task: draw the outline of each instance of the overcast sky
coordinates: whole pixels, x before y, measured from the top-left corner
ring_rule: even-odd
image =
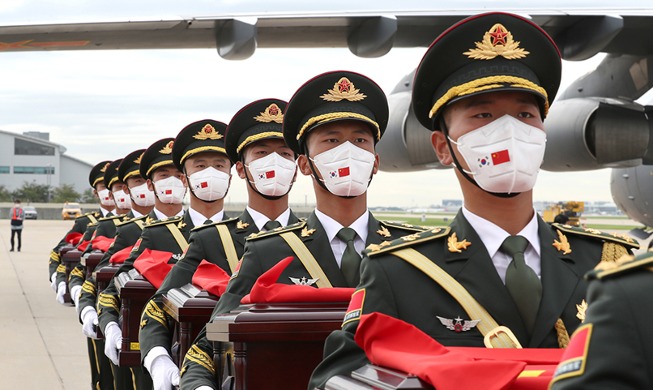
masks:
[[[394,49],[386,56],[375,59],[358,58],[345,49],[259,49],[250,59],[243,61],[228,61],[220,58],[214,49],[175,50],[46,52],[0,53],[0,72],[3,80],[0,87],[0,129],[21,133],[25,131],[49,132],[51,141],[64,145],[69,155],[93,164],[104,159],[117,159],[138,148],[146,147],[157,139],[175,136],[187,123],[206,118],[227,122],[240,107],[258,98],[275,97],[288,100],[297,88],[314,75],[330,70],[345,69],[363,73],[376,80],[388,95],[400,79],[417,65],[425,50],[421,49]],[[0,0],[0,25],[113,20],[146,20],[239,13],[288,12],[309,9],[306,1],[142,1],[116,0],[104,3],[106,8],[98,8],[93,1],[75,0],[32,1]],[[380,173],[373,181],[369,195],[369,206],[424,206],[440,203],[442,199],[462,198],[452,170],[401,173]],[[612,201],[609,186],[610,170],[602,170],[589,173],[541,173],[535,189],[535,200],[559,200]],[[563,63],[563,86],[595,67],[600,57],[581,63]],[[314,201],[309,178],[300,178],[291,194],[291,202]],[[229,200],[236,201],[245,197],[245,184],[234,175]],[[392,9],[400,2],[380,0],[372,4],[381,9]],[[327,4],[325,10],[340,10],[352,1],[338,1]],[[468,2],[480,10],[489,9],[486,2]],[[424,1],[402,2],[402,7],[416,6]]]

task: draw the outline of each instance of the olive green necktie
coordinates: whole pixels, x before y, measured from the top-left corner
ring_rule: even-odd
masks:
[[[528,245],[527,239],[522,236],[510,236],[505,239],[500,248],[501,251],[512,257],[512,261],[509,265],[506,272],[505,285],[513,299],[526,326],[530,334],[532,332],[542,295],[542,288],[541,283],[535,272],[525,263],[524,252]]]
[[[270,231],[276,228],[281,227],[281,223],[275,220],[269,220],[269,221],[265,223],[263,227],[266,231]]]
[[[349,287],[354,287],[358,285],[360,277],[360,268],[361,258],[354,245],[354,240],[356,236],[356,232],[354,229],[345,227],[340,230],[335,236],[347,244],[341,260],[341,269]]]

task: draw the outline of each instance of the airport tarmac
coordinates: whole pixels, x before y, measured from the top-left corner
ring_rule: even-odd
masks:
[[[0,274],[0,366],[1,389],[90,389],[90,371],[86,350],[86,339],[82,332],[73,306],[64,306],[56,302],[55,295],[48,280],[48,260],[50,251],[72,226],[72,221],[27,220],[24,224],[21,252],[10,252],[10,221],[6,219],[0,221],[0,266],[2,270]]]

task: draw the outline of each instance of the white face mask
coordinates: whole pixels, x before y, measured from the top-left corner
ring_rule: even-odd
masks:
[[[340,196],[358,196],[364,193],[367,189],[375,163],[375,155],[361,148],[354,146],[351,142],[347,141],[339,146],[321,153],[311,159],[322,176],[322,180],[329,191],[335,195]]]
[[[117,207],[124,210],[126,209],[130,209],[131,207],[131,201],[129,197],[123,190],[121,190],[113,192],[113,197],[115,201]]]
[[[174,176],[169,176],[171,177],[154,182],[155,193],[161,202],[167,204],[181,204],[184,198],[186,192],[186,188],[181,180]]]
[[[458,146],[458,150],[471,170],[465,172],[472,175],[479,187],[486,191],[496,193],[518,193],[530,190],[534,187],[544,154],[546,141],[546,135],[543,130],[524,123],[508,114],[458,138],[458,142],[450,141]]]
[[[100,200],[101,205],[105,207],[114,207],[115,203],[113,199],[110,194],[110,192],[108,189],[104,189],[97,192]]]
[[[254,181],[251,182],[260,193],[267,196],[282,196],[288,193],[291,187],[296,171],[296,166],[295,162],[282,157],[278,153],[274,152],[264,157],[253,161],[248,165],[244,165],[249,169]]]
[[[212,167],[208,167],[198,172],[192,174],[188,176],[191,188],[196,197],[204,201],[212,201],[222,199],[226,194],[229,188],[230,175]]]
[[[130,188],[130,194],[134,201],[138,206],[145,207],[149,207],[155,205],[155,197],[154,192],[147,187],[147,183],[143,183],[143,184]]]

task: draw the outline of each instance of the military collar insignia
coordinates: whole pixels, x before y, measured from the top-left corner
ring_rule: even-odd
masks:
[[[236,228],[240,230],[245,229],[249,226],[249,223],[239,220],[236,225]]]
[[[145,224],[149,224],[148,225],[155,221],[155,219],[150,216],[147,216],[146,221],[145,219]]]
[[[499,56],[509,60],[524,58],[531,53],[519,47],[520,42],[514,40],[512,33],[505,28],[502,24],[497,23],[488,31],[486,31],[481,42],[475,42],[476,47],[462,53],[471,59],[487,60],[491,60]]]
[[[361,90],[355,88],[354,84],[346,77],[342,77],[335,83],[332,89],[328,89],[327,93],[320,96],[323,100],[331,102],[338,102],[342,100],[347,100],[352,102],[364,100],[367,96],[359,91]]]
[[[187,226],[187,225],[182,219],[177,225],[178,228],[181,229]]]
[[[444,326],[448,329],[453,331],[457,333],[468,331],[474,328],[481,320],[464,320],[459,316],[454,319],[448,319],[440,316],[436,316],[442,324]]]
[[[447,240],[447,244],[449,252],[456,253],[460,253],[463,251],[461,250],[466,250],[471,244],[471,242],[469,242],[465,239],[461,240],[463,241],[458,241],[457,236],[458,235],[454,232]]]
[[[216,131],[214,127],[210,124],[206,124],[198,133],[193,136],[194,139],[201,140],[208,140],[206,139],[214,140],[218,140],[223,138],[223,135]]]
[[[305,277],[297,278],[293,277],[289,277],[290,280],[296,285],[301,285],[310,286],[314,284],[318,281],[319,278],[310,279]]]
[[[283,114],[281,110],[276,103],[271,103],[265,110],[265,111],[260,113],[260,115],[254,117],[255,121],[266,123],[274,122],[280,124],[283,122]]]
[[[577,312],[576,317],[582,322],[586,321],[585,320],[585,315],[588,305],[585,299],[583,299],[580,304],[576,304]]]
[[[556,240],[551,244],[559,251],[562,251],[564,255],[568,254],[572,252],[570,245],[566,236],[559,230],[557,230],[557,231],[560,241]]]
[[[159,151],[160,154],[166,154],[164,155],[170,154],[172,153],[172,149],[174,144],[174,141],[172,140],[168,142],[165,147],[160,150]]]
[[[317,229],[309,229],[306,227],[305,226],[301,232],[301,237],[308,237],[312,235],[316,230]]]
[[[380,236],[385,237],[391,237],[391,235],[389,231],[386,227],[382,226],[381,226],[379,230],[377,230],[377,232]]]

